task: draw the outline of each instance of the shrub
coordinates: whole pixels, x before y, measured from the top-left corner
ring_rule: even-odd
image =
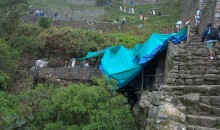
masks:
[[[7,88],[9,77],[8,75],[1,71],[0,72],[0,89],[7,89]]]
[[[51,19],[45,17],[41,17],[39,20],[39,26],[43,28],[49,28],[50,27],[52,22]]]
[[[35,38],[28,36],[20,36],[15,38],[11,41],[11,45],[19,51],[21,55],[30,54],[28,55],[32,54],[30,55],[35,56],[38,52],[39,54],[38,50],[39,51],[38,49],[42,48],[44,45],[44,43],[36,38]]]
[[[33,115],[35,120],[30,124],[38,129],[45,129],[49,130],[56,129],[67,129],[71,130],[86,129],[106,129],[104,130],[121,129],[131,130],[135,129],[134,120],[130,111],[130,107],[127,102],[127,99],[122,95],[115,92],[110,91],[107,86],[103,84],[100,86],[91,86],[84,84],[73,84],[66,87],[58,88],[55,86],[44,86],[39,83],[36,89],[27,91],[19,96],[22,102],[29,104],[29,106],[32,110]],[[23,125],[25,126],[30,123],[26,122],[28,123]]]

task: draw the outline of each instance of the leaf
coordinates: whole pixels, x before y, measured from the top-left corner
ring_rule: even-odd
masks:
[[[31,112],[27,114],[28,119],[31,121],[33,121],[34,117],[32,113],[33,112]]]
[[[26,123],[26,120],[24,119],[17,119],[16,122],[17,126],[19,127]]]

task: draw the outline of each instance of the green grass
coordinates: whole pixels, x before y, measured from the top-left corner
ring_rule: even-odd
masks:
[[[148,19],[144,30],[148,32],[158,32],[157,25],[158,24],[159,24],[164,27],[166,26],[175,25],[175,24],[178,20],[180,17],[180,8],[178,3],[169,3],[167,4],[147,4],[140,6],[134,6],[135,14],[124,13],[124,12],[119,11],[118,6],[120,5],[118,5],[116,9],[112,8],[106,8],[107,12],[105,17],[107,17],[112,21],[118,17],[121,21],[123,17],[127,17],[129,20],[129,25],[132,26],[136,26],[143,23],[144,22],[139,19],[140,17],[139,11],[141,11]],[[157,11],[161,11],[162,15],[161,16],[155,15],[154,16],[149,13],[151,12],[149,12],[152,8],[156,9],[156,13]],[[130,8],[132,7],[128,7],[126,8]]]
[[[162,29],[163,28],[167,26],[174,26],[176,23],[180,18],[180,6],[178,2],[169,2],[161,4],[146,4],[134,6],[133,7],[136,13],[132,14],[126,13],[119,11],[119,6],[124,6],[117,2],[116,3],[113,7],[107,6],[105,8],[105,14],[98,19],[99,22],[103,22],[103,19],[106,18],[110,21],[114,21],[118,16],[121,22],[122,18],[127,17],[129,21],[128,26],[124,26],[119,30],[115,32],[108,34],[119,38],[118,42],[121,43],[129,42],[129,40],[134,44],[139,42],[140,43],[145,41],[151,34],[155,32],[157,33],[161,33],[161,29],[158,29],[158,23]],[[67,3],[66,0],[43,0],[45,1],[43,4],[42,0],[31,0],[30,3],[33,7],[54,11],[58,11],[59,13],[59,10],[65,11],[82,10],[89,10],[102,9],[103,7],[79,5],[76,6],[72,4]],[[143,28],[139,28],[138,25],[143,24],[143,20],[140,20],[140,16],[139,12],[140,10],[143,14],[143,15],[147,16],[147,21]],[[150,12],[151,9],[155,9],[156,13],[161,12],[161,16],[155,15],[151,15]],[[132,7],[127,6],[127,10]],[[128,47],[132,46],[129,43]]]

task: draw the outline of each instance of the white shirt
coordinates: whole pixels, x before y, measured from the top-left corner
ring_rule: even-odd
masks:
[[[176,24],[177,29],[178,28],[182,28],[182,21],[178,21]]]

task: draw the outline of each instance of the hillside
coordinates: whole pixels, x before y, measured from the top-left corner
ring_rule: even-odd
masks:
[[[169,33],[176,32],[174,27],[176,22],[180,17],[180,6],[177,0],[151,0],[143,0],[134,4],[126,3],[126,12],[120,11],[119,7],[124,5],[117,0],[113,0],[107,4],[98,7],[93,0],[30,0],[28,4],[26,0],[13,1],[15,0],[0,1],[0,13],[2,17],[0,21],[0,119],[0,129],[44,129],[48,130],[61,129],[78,130],[83,129],[94,130],[133,130],[140,129],[144,124],[145,119],[134,115],[136,113],[132,109],[134,105],[133,97],[129,94],[129,89],[125,88],[119,91],[111,91],[118,89],[116,80],[106,80],[106,77],[102,77],[99,68],[101,57],[83,61],[77,60],[74,69],[70,67],[70,62],[78,58],[83,57],[90,51],[98,51],[111,46],[123,45],[129,48],[133,47],[138,43],[144,43],[152,33]],[[46,68],[42,69],[37,64],[39,59],[45,63],[48,61]],[[54,76],[57,72],[62,76],[67,75],[69,80]],[[53,73],[45,72],[43,76],[38,71],[45,70],[57,71]],[[38,17],[36,10],[42,11],[47,15]],[[147,18],[146,23],[140,19],[141,14]],[[120,22],[115,25],[114,21],[118,17]],[[122,24],[122,19],[126,17],[127,23]],[[134,10],[134,14],[128,12],[132,7]],[[97,73],[99,77],[89,77],[93,76]],[[131,93],[136,96],[141,93]],[[58,13],[58,17],[54,18],[56,13]],[[69,74],[77,74],[74,76],[69,76]],[[83,66],[89,63],[89,67]],[[154,16],[152,13],[153,9],[155,12]],[[67,73],[62,70],[67,70]]]

